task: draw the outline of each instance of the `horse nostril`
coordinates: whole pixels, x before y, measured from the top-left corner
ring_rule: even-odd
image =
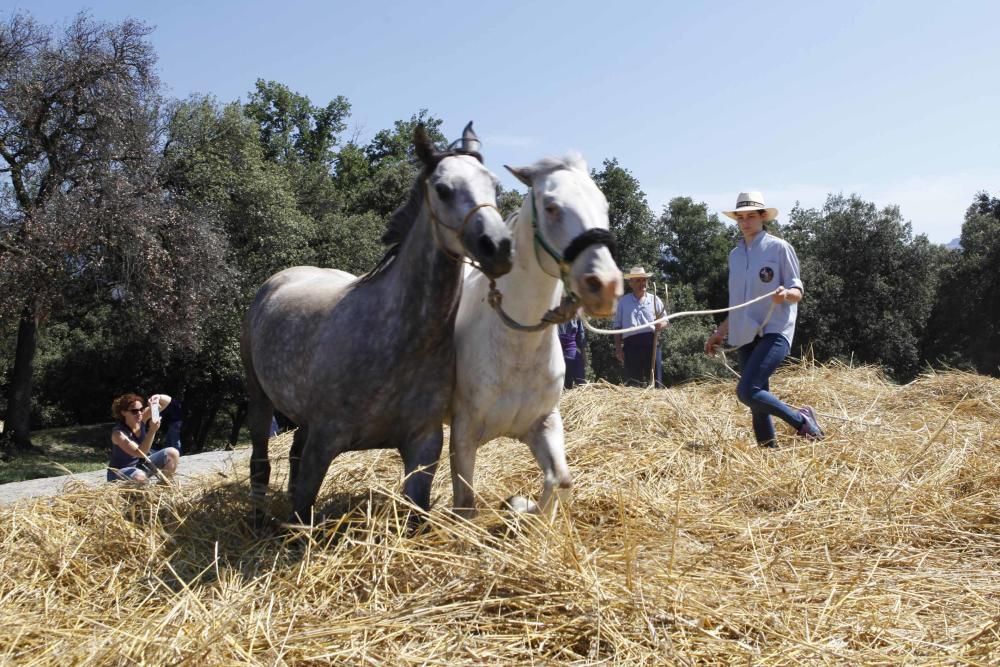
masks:
[[[598,294],[602,291],[603,283],[595,274],[588,274],[583,281],[586,287],[591,293]]]
[[[503,239],[498,243],[497,256],[498,261],[509,261],[511,254],[511,249],[512,245],[510,239]]]
[[[497,249],[492,239],[485,235],[481,235],[478,241],[478,254],[481,259],[492,259],[495,254]]]

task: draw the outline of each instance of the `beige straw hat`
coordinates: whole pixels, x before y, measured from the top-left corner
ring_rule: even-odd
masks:
[[[633,266],[628,273],[625,274],[624,278],[627,280],[634,278],[653,278],[652,274],[646,273],[644,267],[640,266]]]
[[[723,214],[735,220],[737,213],[758,210],[764,211],[764,220],[769,221],[774,220],[778,214],[778,209],[766,206],[764,198],[760,191],[740,192],[737,198],[736,208],[732,210],[724,210]]]

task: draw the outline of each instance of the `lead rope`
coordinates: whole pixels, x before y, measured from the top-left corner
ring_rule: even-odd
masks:
[[[740,373],[736,372],[728,363],[726,353],[735,351],[739,349],[739,347],[723,347],[720,348],[720,354],[722,358],[723,365],[737,378],[741,377]],[[776,304],[772,301],[764,319],[755,332],[755,337],[762,337],[763,335],[764,328],[772,315]]]
[[[547,311],[538,323],[533,325],[527,325],[521,324],[509,316],[502,308],[502,293],[497,289],[495,280],[491,279],[487,299],[488,303],[496,312],[503,323],[510,328],[522,332],[535,332],[540,331],[553,324],[557,325],[570,321],[576,314],[579,308],[579,303],[574,295],[564,295],[559,305]]]
[[[553,324],[562,324],[574,318],[580,306],[580,300],[571,287],[569,277],[572,263],[583,250],[591,245],[598,244],[604,245],[613,253],[614,240],[608,230],[593,228],[582,233],[571,241],[564,254],[561,254],[546,241],[539,228],[537,209],[533,189],[529,188],[528,196],[531,198],[532,210],[533,247],[537,264],[544,273],[562,282],[564,294],[558,306],[547,311],[537,324],[525,325],[518,322],[508,315],[502,308],[502,294],[497,287],[495,281],[491,279],[489,292],[487,297],[489,305],[496,311],[502,323],[514,330],[522,332],[537,332]],[[541,247],[557,265],[559,274],[555,275],[547,271],[539,256],[538,248]]]
[[[677,318],[689,316],[725,313],[745,307],[773,296],[775,292],[769,292],[760,296],[738,305],[726,308],[694,311],[685,311],[666,315],[644,324],[622,329],[601,329],[591,325],[586,315],[582,313],[582,319],[586,328],[593,333],[607,335],[632,333],[648,330],[650,326]],[[766,323],[773,311],[773,304],[764,323]],[[762,324],[758,331],[765,325]]]
[[[591,325],[586,315],[582,313],[581,318],[586,328],[593,333],[608,335],[616,335],[647,330],[650,326],[676,318],[697,315],[706,315],[730,312],[747,306],[773,296],[774,292],[769,292],[744,303],[728,308],[694,311],[685,311],[660,317],[649,323],[628,328],[615,330],[598,328]],[[770,319],[776,304],[772,301],[770,307],[764,320],[758,328],[756,335],[761,335],[764,327]],[[732,351],[739,348],[721,348],[723,365],[739,379],[740,375],[730,367],[725,355],[726,351]]]
[[[841,416],[814,410],[815,414],[828,418],[846,422],[866,427],[884,429],[896,432],[904,432],[903,430],[892,426],[875,422],[871,422],[860,419]],[[721,347],[719,351],[724,367],[734,375],[738,380],[742,375],[729,365],[726,353],[736,351],[739,347]],[[770,318],[776,305],[773,301],[764,320],[757,329],[755,336],[763,336],[763,330]],[[734,309],[742,307],[753,302],[748,302],[732,308]]]

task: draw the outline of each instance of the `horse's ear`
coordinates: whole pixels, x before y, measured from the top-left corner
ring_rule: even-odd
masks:
[[[481,143],[473,129],[473,122],[471,120],[464,128],[462,136],[462,146],[463,150],[471,152],[479,153],[481,148]]]
[[[504,165],[506,169],[516,177],[520,181],[529,188],[533,186],[533,174],[531,169],[527,167],[511,167],[507,165]]]
[[[433,167],[435,162],[435,149],[432,141],[429,136],[423,123],[419,123],[414,130],[414,146],[417,156],[426,167]]]

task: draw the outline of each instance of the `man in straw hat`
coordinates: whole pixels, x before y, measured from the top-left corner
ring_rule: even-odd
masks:
[[[795,251],[789,243],[768,233],[764,225],[777,217],[778,209],[766,206],[763,195],[757,190],[738,194],[736,208],[722,212],[737,222],[742,238],[729,255],[729,302],[730,308],[771,292],[772,298],[731,312],[726,320],[710,335],[705,345],[706,354],[713,355],[728,336],[729,344],[737,348],[742,374],[737,386],[737,398],[751,409],[754,433],[759,446],[776,447],[772,416],[780,418],[793,427],[799,436],[817,440],[824,437],[811,407],[793,409],[769,392],[769,377],[788,354],[794,333],[798,304],[803,297],[804,288]]]
[[[627,385],[646,387],[650,385],[652,371],[657,385],[662,387],[662,361],[660,352],[656,344],[656,336],[666,323],[650,324],[666,313],[662,300],[646,291],[647,281],[651,277],[642,266],[635,266],[624,276],[632,290],[619,300],[614,321],[614,329],[622,329],[648,324],[644,330],[614,336],[615,341],[616,357],[624,366]]]

